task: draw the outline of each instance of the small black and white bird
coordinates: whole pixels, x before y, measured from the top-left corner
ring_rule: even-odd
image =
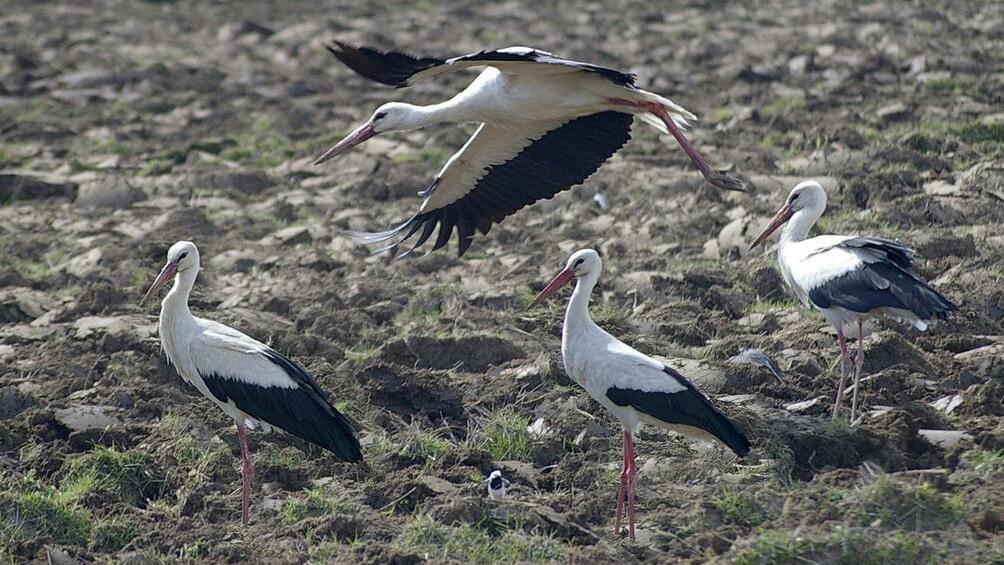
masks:
[[[635,477],[637,470],[633,440],[633,436],[644,423],[670,430],[700,441],[719,440],[742,458],[749,453],[750,443],[742,432],[710,403],[708,399],[677,371],[621,342],[594,323],[589,314],[588,306],[591,293],[601,273],[602,263],[599,254],[590,248],[573,253],[563,270],[539,293],[530,306],[536,305],[573,279],[577,281],[566,311],[562,333],[561,352],[566,373],[620,420],[624,429],[624,454],[617,501],[615,532],[619,533],[626,494],[629,538],[635,539]]]
[[[501,470],[493,470],[486,480],[488,497],[493,500],[500,500],[505,498],[507,494],[507,489],[510,485],[510,481],[503,477]]]
[[[258,427],[267,432],[277,428],[329,451],[344,461],[357,462],[362,459],[359,443],[348,420],[332,404],[312,376],[298,365],[266,345],[228,326],[193,316],[187,303],[200,267],[200,253],[191,241],[179,241],[169,248],[167,262],[142,300],[141,306],[162,287],[173,279],[174,285],[162,302],[159,323],[159,332],[164,353],[181,377],[235,420],[242,459],[242,524],[248,525],[252,470],[245,429]]]
[[[418,233],[418,239],[406,254],[425,243],[439,226],[433,249],[444,247],[456,229],[460,256],[465,254],[477,230],[486,235],[494,225],[526,206],[582,183],[629,140],[634,115],[675,139],[710,184],[723,189],[742,190],[743,182],[721,171],[712,170],[682,132],[694,115],[669,99],[636,87],[633,75],[597,65],[564,59],[538,49],[515,47],[484,51],[447,59],[413,56],[334,42],[329,48],[336,58],[363,77],[401,89],[422,80],[470,68],[485,68],[468,87],[446,102],[424,106],[393,102],[379,106],[368,120],[318,158],[315,163],[322,163],[381,133],[415,129],[438,123],[471,122],[481,124],[464,146],[449,159],[429,187],[418,194],[425,198],[418,212],[405,222],[385,232],[356,235],[357,242],[382,245],[378,250],[392,249]]]
[[[841,352],[841,375],[833,408],[833,418],[837,416],[843,398],[847,376],[851,362],[844,332],[845,325],[856,323],[858,332],[858,349],[855,364],[854,387],[850,421],[855,421],[861,372],[864,358],[863,347],[863,323],[871,318],[886,317],[907,321],[919,330],[926,330],[931,320],[945,317],[957,307],[917,275],[912,268],[913,251],[902,243],[879,237],[828,235],[807,238],[812,227],[825,211],[828,196],[817,181],[804,181],[793,187],[787,200],[751,245],[751,249],[765,240],[781,226],[785,224],[778,247],[778,259],[785,281],[804,305],[817,309],[835,329]]]

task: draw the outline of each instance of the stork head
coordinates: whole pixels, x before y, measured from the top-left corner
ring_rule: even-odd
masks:
[[[412,129],[419,127],[425,123],[421,118],[421,114],[416,106],[409,104],[397,102],[389,102],[378,107],[369,120],[333,146],[315,161],[315,165],[322,163],[345,152],[378,134],[389,131],[400,131]]]
[[[792,218],[795,214],[804,210],[808,211],[812,218],[813,222],[821,216],[826,206],[827,199],[825,191],[817,181],[803,181],[794,187],[790,193],[785,203],[751,244],[750,249],[754,248],[765,240],[774,232]]]
[[[153,296],[169,281],[173,279],[176,274],[186,272],[193,269],[198,270],[200,261],[199,253],[195,244],[189,241],[180,241],[172,245],[167,254],[167,262],[140,302],[141,307],[145,306],[149,299]]]
[[[602,262],[599,254],[594,249],[583,249],[572,254],[569,258],[564,269],[555,276],[535,298],[529,307],[537,305],[572,280],[587,276],[598,277],[602,269]]]

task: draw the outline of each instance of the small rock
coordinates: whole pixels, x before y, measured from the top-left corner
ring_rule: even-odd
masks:
[[[278,245],[285,246],[294,246],[303,243],[311,242],[312,238],[309,229],[303,226],[291,226],[280,230],[263,238],[259,243],[264,246],[274,246]]]
[[[92,181],[81,184],[75,201],[78,206],[89,208],[123,209],[144,198],[144,194],[130,185],[125,180],[112,177]]]
[[[954,410],[962,404],[963,400],[961,394],[954,394],[942,397],[931,403],[933,407],[947,414],[951,414]]]
[[[961,431],[949,430],[918,429],[917,434],[932,444],[947,449],[951,448],[959,444],[963,440],[972,440],[973,438],[970,434]]]
[[[948,233],[941,233],[923,232],[914,238],[913,242],[919,255],[925,258],[932,259],[946,257],[959,257],[964,258],[978,255],[973,235],[958,236]]]
[[[906,105],[902,103],[894,103],[883,107],[876,111],[876,116],[885,122],[898,121],[908,116],[908,109]]]
[[[53,410],[56,420],[68,428],[75,431],[85,431],[95,429],[102,429],[123,424],[124,422],[114,414],[114,409],[109,407],[89,405],[82,405],[65,408],[58,408]]]
[[[57,270],[65,271],[66,273],[74,276],[80,278],[84,277],[95,269],[102,260],[103,254],[101,248],[96,247],[80,255],[76,256],[57,266]]]
[[[800,413],[809,411],[815,407],[819,406],[825,399],[821,397],[816,397],[803,401],[791,403],[784,405],[784,409],[790,412]],[[817,410],[813,410],[815,413]]]

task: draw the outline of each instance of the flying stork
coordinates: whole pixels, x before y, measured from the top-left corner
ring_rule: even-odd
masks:
[[[841,375],[832,414],[836,418],[844,393],[848,369],[851,362],[844,332],[845,325],[857,323],[858,345],[854,373],[854,387],[850,421],[854,423],[857,410],[859,384],[864,357],[863,348],[863,323],[871,318],[886,317],[907,321],[919,330],[926,330],[931,319],[946,317],[956,306],[917,275],[912,268],[913,251],[902,243],[884,238],[837,235],[823,235],[807,239],[809,232],[826,209],[827,195],[817,181],[803,181],[793,188],[786,202],[749,247],[754,248],[785,223],[778,247],[778,259],[785,281],[804,305],[819,310],[836,331],[841,353]]]
[[[743,458],[749,453],[750,443],[742,432],[720,412],[709,401],[693,384],[672,368],[627,346],[594,323],[589,315],[588,306],[591,293],[601,273],[602,263],[599,254],[591,249],[583,249],[571,255],[564,269],[549,282],[529,306],[536,305],[573,279],[578,280],[566,310],[562,333],[561,352],[566,373],[581,386],[598,402],[613,413],[623,425],[624,451],[617,501],[615,532],[620,534],[625,495],[627,499],[628,537],[635,539],[635,476],[637,471],[633,437],[643,423],[668,429],[700,441],[719,440]]]
[[[394,248],[418,234],[417,240],[406,255],[425,243],[440,226],[432,250],[445,246],[456,228],[459,254],[463,255],[470,245],[476,230],[486,235],[491,227],[524,207],[582,183],[629,140],[633,115],[675,138],[709,183],[721,189],[742,190],[743,181],[711,168],[682,132],[695,115],[668,99],[636,87],[634,75],[601,66],[565,59],[537,49],[517,47],[478,52],[448,59],[421,57],[354,46],[337,41],[328,47],[337,59],[365,78],[400,88],[440,75],[474,67],[486,67],[468,87],[446,102],[424,106],[393,102],[378,107],[369,120],[321,155],[314,164],[322,163],[383,132],[415,129],[438,123],[472,122],[481,124],[464,146],[448,160],[431,184],[418,195],[425,198],[416,215],[385,232],[353,234],[358,242],[379,245],[378,251]]]
[[[357,462],[362,458],[359,443],[348,420],[333,407],[326,394],[303,368],[268,346],[226,325],[193,316],[187,303],[200,267],[200,253],[193,242],[179,241],[169,248],[166,264],[142,300],[141,306],[169,281],[174,280],[174,285],[162,302],[159,320],[159,333],[164,354],[183,379],[235,420],[242,459],[242,524],[248,525],[252,469],[244,428],[260,427],[267,432],[277,428],[329,451],[344,461]]]

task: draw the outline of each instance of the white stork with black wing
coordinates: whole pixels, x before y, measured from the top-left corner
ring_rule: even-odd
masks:
[[[360,445],[348,420],[332,404],[312,376],[298,365],[266,345],[228,326],[193,316],[187,303],[200,267],[199,251],[192,242],[179,241],[168,250],[168,261],[143,299],[143,304],[169,281],[174,280],[173,287],[162,302],[159,326],[162,347],[168,360],[177,370],[182,378],[235,420],[242,459],[242,523],[248,524],[252,469],[244,427],[260,427],[266,432],[275,427],[329,451],[344,461],[361,461]]]
[[[410,252],[427,241],[439,226],[433,249],[445,246],[456,229],[459,252],[463,256],[477,230],[486,235],[492,226],[522,208],[582,183],[629,140],[633,115],[672,135],[708,181],[721,189],[741,190],[743,182],[720,171],[713,170],[685,137],[683,129],[695,115],[668,99],[635,86],[635,76],[604,67],[560,58],[527,46],[485,51],[449,59],[419,58],[336,42],[328,48],[342,62],[365,78],[400,88],[431,77],[473,67],[486,67],[468,87],[448,101],[426,106],[394,102],[380,106],[366,122],[316,160],[320,164],[380,133],[414,129],[437,123],[475,122],[481,125],[460,151],[450,158],[430,186],[419,194],[425,198],[417,214],[397,227],[381,233],[355,234],[358,242],[381,245],[380,250],[390,249],[417,235]]]
[[[710,403],[708,399],[677,371],[621,342],[593,322],[588,311],[589,298],[602,270],[602,262],[596,251],[584,248],[570,256],[564,269],[540,292],[531,305],[536,305],[573,279],[578,280],[567,307],[562,333],[561,352],[566,373],[620,420],[624,429],[624,454],[617,501],[615,532],[619,533],[626,495],[629,539],[635,539],[635,476],[637,471],[633,441],[633,436],[643,424],[655,425],[701,441],[719,440],[742,458],[750,451],[750,443],[742,432]]]
[[[821,185],[814,181],[805,181],[795,186],[785,203],[751,245],[751,249],[763,241],[784,224],[778,247],[778,259],[785,280],[803,304],[818,309],[836,331],[841,353],[841,374],[833,410],[835,418],[843,398],[850,359],[844,332],[845,325],[856,323],[858,331],[858,348],[855,364],[854,390],[850,418],[853,423],[857,410],[857,399],[863,360],[863,322],[871,318],[886,317],[908,321],[921,331],[926,330],[931,319],[946,317],[956,306],[917,275],[912,268],[912,250],[900,242],[878,237],[823,235],[807,239],[808,233],[826,209],[827,197]]]

